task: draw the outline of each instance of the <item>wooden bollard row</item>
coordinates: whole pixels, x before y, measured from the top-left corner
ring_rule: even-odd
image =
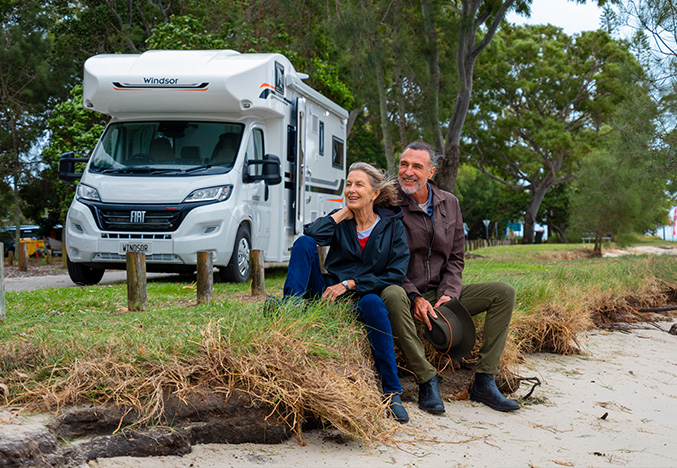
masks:
[[[147,304],[146,271],[145,254],[137,252],[127,252],[126,257],[127,286],[128,298],[128,310],[133,311],[145,310]],[[197,303],[202,304],[209,304],[213,297],[213,252],[201,251],[197,253]],[[261,250],[250,250],[251,278],[251,295],[261,295],[265,293],[265,280],[263,254]]]

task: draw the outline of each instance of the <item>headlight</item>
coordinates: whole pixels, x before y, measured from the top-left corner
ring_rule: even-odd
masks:
[[[101,201],[100,197],[96,189],[85,184],[80,183],[77,187],[76,192],[76,196],[81,199],[97,201]]]
[[[224,185],[226,186],[212,187],[194,190],[182,201],[185,202],[214,201],[225,201],[230,197],[233,187],[232,185]]]

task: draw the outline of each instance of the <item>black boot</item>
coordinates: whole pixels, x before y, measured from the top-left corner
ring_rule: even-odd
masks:
[[[419,397],[418,404],[420,409],[433,414],[440,414],[445,412],[445,408],[439,393],[438,377],[436,374],[432,379],[425,383],[419,385]]]
[[[521,406],[515,401],[507,398],[502,395],[495,384],[494,376],[491,374],[476,373],[474,381],[469,393],[470,400],[483,403],[498,411],[508,412],[518,410]]]
[[[390,397],[389,410],[391,416],[399,423],[404,424],[409,422],[409,417],[407,412],[403,405],[401,398],[399,394],[390,394],[389,397]]]

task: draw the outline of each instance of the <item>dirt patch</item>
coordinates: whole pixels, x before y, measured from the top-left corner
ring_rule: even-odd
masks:
[[[45,264],[45,259],[29,259],[27,271],[21,271],[17,263],[15,262],[11,265],[5,264],[4,269],[5,278],[21,277],[44,276],[62,275],[67,274],[67,270],[63,265],[61,258],[53,258],[51,264]]]

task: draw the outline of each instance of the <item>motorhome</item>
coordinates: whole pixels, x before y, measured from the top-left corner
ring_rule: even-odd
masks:
[[[302,82],[307,76],[297,72],[287,58],[279,54],[243,54],[228,50],[212,51],[151,51],[140,54],[100,55],[89,58],[84,65],[84,107],[112,117],[90,157],[82,158],[68,152],[61,157],[59,172],[61,180],[79,181],[66,221],[64,232],[69,275],[76,284],[97,284],[106,269],[125,269],[126,252],[144,252],[148,271],[194,271],[198,251],[209,251],[224,281],[246,282],[250,275],[250,248],[262,250],[266,262],[288,262],[292,242],[302,233],[303,225],[342,206],[345,177],[347,111]],[[75,172],[77,161],[88,160],[83,172]]]

